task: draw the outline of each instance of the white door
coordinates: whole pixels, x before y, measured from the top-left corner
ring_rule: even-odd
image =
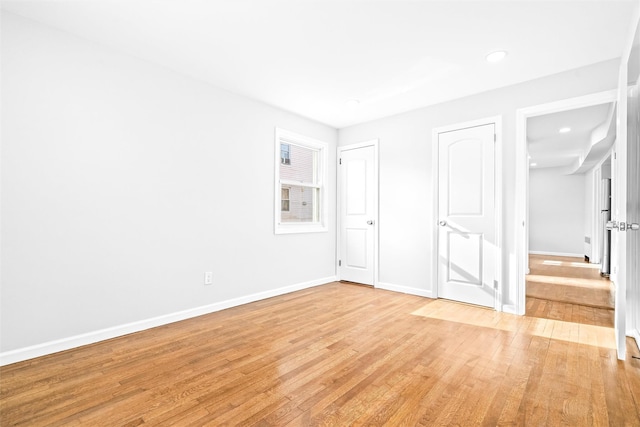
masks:
[[[640,25],[636,31],[634,39],[635,48],[631,52],[629,66],[626,73],[622,73],[619,90],[617,133],[612,164],[613,168],[612,199],[612,233],[611,279],[615,284],[615,314],[614,325],[618,358],[624,360],[626,356],[626,338],[627,332],[638,336],[637,311],[640,307],[638,292],[639,281],[638,260],[640,245],[638,231],[640,220],[640,197],[638,169],[640,168],[640,107],[639,102],[640,78],[636,67],[632,67],[631,63],[637,64],[639,60],[636,55],[640,46]]]
[[[377,224],[377,192],[376,147],[373,143],[369,145],[358,144],[354,146],[340,147],[338,154],[339,158],[338,173],[339,201],[339,246],[338,277],[342,280],[350,281],[374,286],[376,253],[375,231]]]
[[[612,161],[612,258],[612,270],[611,279],[615,285],[615,316],[614,321],[618,358],[624,360],[626,355],[626,334],[639,335],[636,317],[640,305],[638,294],[640,275],[638,268],[638,261],[640,246],[638,231],[640,220],[640,197],[638,169],[640,168],[640,108],[639,101],[640,77],[637,67],[639,61],[638,54],[640,50],[640,23],[638,21],[629,55],[626,66],[624,62],[619,84],[619,92],[617,134]]]
[[[626,310],[627,315],[625,332],[629,332],[635,338],[637,343],[640,344],[640,76],[637,74],[628,76],[635,79],[635,84],[628,87],[627,119],[627,163],[628,167],[626,227],[627,241],[626,265],[627,269],[627,290],[628,300]],[[640,34],[636,34],[636,49],[640,49]],[[636,58],[637,63],[640,63],[640,59]]]
[[[610,279],[615,284],[614,315],[614,326],[618,358],[624,360],[626,353],[626,319],[627,251],[627,238],[626,231],[620,231],[620,224],[624,224],[626,230],[627,181],[627,155],[626,124],[623,120],[619,120],[617,137],[614,147],[612,159],[612,210],[611,219],[613,224],[611,236],[611,270]],[[626,105],[619,104],[618,108],[622,118],[626,116]]]
[[[438,178],[438,297],[484,306],[495,307],[495,265],[496,260],[495,223],[494,157],[495,125],[492,123],[438,134],[439,165]]]

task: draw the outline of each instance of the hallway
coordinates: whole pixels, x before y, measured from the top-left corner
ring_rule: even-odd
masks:
[[[606,278],[600,276],[598,264],[590,264],[579,258],[542,255],[529,255],[530,274],[526,276],[526,293],[527,297],[526,314],[530,316],[613,328],[614,316],[614,304],[612,283]]]

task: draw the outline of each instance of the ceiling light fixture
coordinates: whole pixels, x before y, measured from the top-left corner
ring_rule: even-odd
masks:
[[[537,163],[530,163],[530,166],[533,167],[537,166]]]
[[[346,101],[345,105],[349,108],[355,108],[359,106],[360,102],[358,99],[350,99]]]
[[[559,133],[567,133],[571,131],[571,128],[569,127],[564,127],[560,129],[559,128]]]
[[[500,61],[504,59],[507,55],[507,51],[495,51],[486,55],[486,61],[491,63],[495,63]]]

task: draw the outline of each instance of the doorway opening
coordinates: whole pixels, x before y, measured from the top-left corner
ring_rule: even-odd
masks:
[[[544,144],[531,150],[528,141],[530,119],[562,113],[603,105],[609,105],[616,102],[618,95],[616,90],[594,94],[526,108],[517,111],[516,134],[516,207],[515,256],[516,294],[514,311],[518,314],[525,315],[526,307],[526,275],[530,272],[529,265],[530,231],[531,226],[530,217],[530,170],[549,161],[553,161],[553,155],[540,155],[545,152]],[[611,142],[607,140],[598,148],[597,143],[609,137],[610,126],[604,126],[593,130],[590,135],[594,142],[593,147],[589,139],[589,150],[579,155],[576,161],[566,165],[562,165],[554,172],[559,176],[586,172],[598,167],[604,161],[608,148],[602,153],[598,151]],[[583,256],[585,251],[592,253],[591,240],[587,246],[586,240],[580,239],[581,248],[571,250],[570,252],[547,250],[552,255],[560,256],[573,255]],[[551,224],[554,218],[547,218],[540,221],[540,225]],[[556,132],[560,133],[564,126],[559,126],[555,123]],[[613,120],[613,126],[615,129],[615,114],[611,113]],[[583,234],[583,238],[591,236]],[[595,209],[592,205],[591,212]]]
[[[526,314],[553,319],[592,324],[598,318],[597,326],[614,328],[614,304],[612,284],[608,279],[610,268],[610,231],[605,228],[610,218],[611,180],[610,156],[616,136],[616,103],[610,102],[533,116],[527,119],[527,150],[529,163],[528,202],[528,274],[526,278]]]

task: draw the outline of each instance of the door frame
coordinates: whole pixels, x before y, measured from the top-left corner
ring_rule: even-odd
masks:
[[[591,177],[591,202],[588,207],[591,211],[591,215],[592,219],[590,224],[588,224],[591,234],[589,259],[591,263],[598,264],[602,262],[599,249],[601,242],[600,229],[603,205],[602,194],[603,189],[602,182],[602,165],[609,154],[608,154],[593,168],[593,174]],[[604,238],[604,230],[602,230],[603,236]]]
[[[495,311],[503,311],[503,301],[502,258],[503,214],[502,209],[503,205],[502,176],[502,115],[490,117],[433,128],[432,133],[432,207],[432,216],[433,220],[432,231],[432,257],[431,261],[432,281],[432,298],[438,298],[438,248],[440,228],[438,224],[439,208],[439,134],[452,131],[492,124],[494,125],[496,138],[494,146],[494,198],[495,220],[494,224],[496,248],[495,265],[495,279],[497,283],[494,305]]]
[[[602,261],[600,251],[600,246],[604,238],[604,231],[601,227],[601,212],[603,207],[602,193],[603,189],[602,182],[605,178],[602,177],[602,167],[604,163],[608,158],[613,156],[613,145],[601,160],[593,168],[591,200],[589,207],[592,213],[592,220],[589,226],[591,233],[591,240],[589,262],[600,265]]]
[[[374,270],[373,287],[376,288],[379,282],[379,186],[379,139],[373,139],[357,143],[337,147],[337,162],[341,161],[342,152],[372,146],[374,147],[374,182],[375,186],[374,197],[374,226],[373,230],[374,242]],[[336,244],[336,260],[335,260],[337,280],[341,280],[338,263],[341,259],[342,225],[342,219],[340,215],[341,209],[341,199],[340,194],[342,186],[342,177],[341,170],[338,164],[337,183],[336,192],[337,204],[336,225],[337,223]]]
[[[524,315],[526,310],[526,282],[525,277],[528,272],[528,246],[529,224],[528,212],[529,208],[529,167],[526,136],[527,132],[527,119],[532,117],[618,101],[618,89],[611,90],[518,109],[516,113],[516,154],[515,161],[516,165],[515,176],[515,217],[514,230],[515,266],[511,267],[515,270],[516,293],[515,306],[510,306],[508,311],[520,315]]]

